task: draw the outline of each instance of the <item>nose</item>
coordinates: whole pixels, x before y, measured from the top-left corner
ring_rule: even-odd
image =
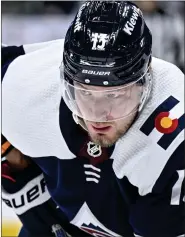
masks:
[[[93,101],[95,102],[89,104],[92,118],[92,120],[97,121],[97,120],[100,121],[106,121],[111,118],[110,117],[111,107],[110,107],[104,103],[103,104],[101,100],[101,102],[96,100],[97,101]]]

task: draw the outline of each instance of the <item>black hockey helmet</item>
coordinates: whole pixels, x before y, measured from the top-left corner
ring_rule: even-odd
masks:
[[[123,85],[137,80],[144,75],[149,65],[151,56],[152,38],[151,34],[146,24],[141,11],[135,4],[127,1],[87,1],[82,5],[68,30],[65,38],[63,59],[64,69],[64,79],[73,84],[73,80],[89,85],[104,86],[114,86]]]
[[[61,77],[63,84],[63,98],[65,102],[74,115],[83,119],[98,122],[112,121],[126,117],[133,113],[141,110],[148,97],[151,86],[151,82],[148,71],[151,59],[152,36],[145,22],[141,11],[135,4],[125,1],[88,1],[82,5],[67,32],[64,44],[63,62],[61,66]]]

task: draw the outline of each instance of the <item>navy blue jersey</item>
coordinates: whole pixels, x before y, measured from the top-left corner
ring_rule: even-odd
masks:
[[[43,172],[49,192],[52,197],[66,217],[69,223],[94,236],[113,236],[174,237],[184,234],[184,191],[183,187],[184,177],[184,148],[183,144],[184,138],[184,108],[183,101],[184,93],[183,89],[179,84],[184,84],[184,76],[178,68],[171,64],[156,58],[152,58],[153,86],[151,97],[143,110],[128,132],[111,147],[107,149],[94,144],[90,139],[86,131],[81,128],[74,120],[71,112],[67,107],[62,98],[59,68],[62,61],[63,40],[59,40],[45,44],[39,50],[36,44],[36,50],[29,50],[29,46],[24,46],[27,50],[26,54],[14,60],[5,73],[3,81],[3,95],[4,101],[2,113],[3,125],[3,134],[10,142],[25,154],[31,156]],[[22,74],[18,71],[23,67]],[[20,103],[14,103],[16,99]],[[14,79],[13,85],[10,83]],[[20,115],[20,111],[25,112]],[[12,100],[7,101],[8,97]]]

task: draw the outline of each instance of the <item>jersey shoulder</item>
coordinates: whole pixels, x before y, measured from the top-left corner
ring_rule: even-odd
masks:
[[[152,72],[152,90],[149,98],[143,110],[136,121],[122,139],[118,141],[112,156],[114,160],[113,164],[113,168],[117,177],[121,179],[125,176],[127,177],[132,185],[138,187],[140,195],[145,195],[152,192],[154,186],[164,169],[168,166],[169,171],[171,174],[176,171],[179,162],[182,162],[183,158],[181,153],[182,149],[182,144],[184,140],[184,129],[185,125],[184,106],[184,75],[175,65],[153,57]],[[175,161],[177,166],[171,165],[170,166],[172,158],[174,163]]]
[[[25,54],[18,57],[10,64],[4,76],[2,84],[2,124],[3,122],[2,133],[12,145],[18,149],[24,154],[31,157],[45,157],[52,156],[61,157],[64,150],[71,158],[71,154],[68,150],[61,133],[59,123],[59,110],[62,94],[62,85],[60,77],[60,70],[59,68],[62,62],[63,54],[63,40],[57,40],[49,43],[29,45],[24,46]]]
[[[2,65],[8,64],[9,66],[7,72],[6,70],[6,75],[3,76],[3,82],[9,80],[12,76],[13,73],[16,81],[16,78],[21,78],[21,79],[28,75],[29,79],[33,77],[29,76],[30,70],[36,70],[36,65],[38,69],[41,65],[46,64],[48,60],[52,61],[58,57],[63,58],[59,56],[64,52],[62,52],[64,41],[65,40],[56,40],[54,41],[45,42],[39,43],[29,44],[18,46],[10,46],[2,47]],[[58,53],[56,53],[57,51],[58,49]]]
[[[153,72],[157,73],[158,75],[162,73],[163,74],[164,74],[163,76],[168,78],[168,79],[170,83],[169,76],[170,78],[173,77],[175,75],[181,77],[178,79],[182,80],[182,79],[184,75],[184,74],[181,69],[176,66],[176,65],[172,63],[159,58],[153,57],[152,56],[152,61],[151,65],[152,65]],[[174,80],[170,81],[173,82],[173,81]]]

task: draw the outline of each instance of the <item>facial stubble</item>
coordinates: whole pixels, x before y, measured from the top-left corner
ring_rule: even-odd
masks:
[[[109,137],[109,135],[105,134],[99,134],[91,133],[89,130],[88,132],[91,139],[94,143],[101,146],[102,147],[110,147],[116,143],[119,139],[125,135],[125,134],[129,129],[133,123],[136,117],[137,113],[135,113],[122,120],[119,120],[119,122],[113,122],[113,126],[115,131],[114,130],[114,135],[111,136],[113,137]],[[104,124],[106,124],[105,122]],[[86,121],[85,122],[86,124]]]

